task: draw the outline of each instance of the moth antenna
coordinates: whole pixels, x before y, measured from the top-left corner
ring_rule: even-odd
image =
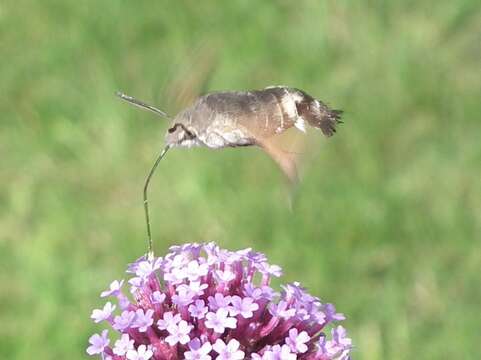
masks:
[[[143,193],[144,207],[146,223],[147,227],[148,243],[148,259],[151,260],[153,259],[153,244],[151,232],[150,219],[149,215],[148,196],[148,189],[150,181],[159,163],[165,155],[170,148],[168,144],[160,153],[150,171],[146,179],[144,186]]]
[[[163,111],[151,105],[145,103],[131,96],[125,94],[117,90],[116,94],[118,97],[127,102],[142,109],[150,111],[168,119],[170,119],[170,116]]]

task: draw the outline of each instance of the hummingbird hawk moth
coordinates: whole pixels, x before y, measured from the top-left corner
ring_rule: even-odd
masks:
[[[148,209],[147,192],[149,182],[159,162],[171,147],[183,147],[204,146],[215,149],[228,147],[259,146],[271,156],[291,182],[295,182],[297,178],[297,172],[294,159],[286,152],[275,145],[271,140],[274,136],[278,135],[293,127],[305,132],[307,126],[320,129],[325,136],[332,136],[336,131],[336,126],[340,121],[342,111],[331,109],[321,101],[314,98],[302,90],[284,86],[271,86],[262,90],[214,92],[201,96],[190,106],[181,111],[172,119],[165,138],[166,145],[153,166],[146,180],[144,188],[144,202],[149,240],[149,246],[151,250],[151,238]],[[171,119],[165,112],[125,94],[117,93],[120,98],[134,105],[153,112],[164,117]]]

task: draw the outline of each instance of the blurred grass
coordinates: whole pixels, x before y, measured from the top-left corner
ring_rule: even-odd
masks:
[[[324,300],[335,303],[348,317],[346,324],[356,344],[354,359],[478,359],[481,294],[481,100],[481,6],[477,0],[441,1],[237,1],[223,2],[31,1],[4,1],[0,5],[0,286],[0,359],[83,359],[88,336],[98,329],[89,322],[90,309],[101,304],[97,294],[113,279],[120,278],[127,263],[146,251],[141,196],[142,181],[163,141],[164,121],[119,102],[113,95],[118,88],[174,113],[199,91],[258,88],[273,84],[287,84],[301,88],[346,111],[344,124],[336,136],[328,140],[316,134],[293,212],[288,210],[281,174],[267,157],[256,149],[171,151],[159,169],[151,193],[156,253],[161,254],[173,243],[212,240],[233,249],[250,246],[266,253],[272,262],[284,267],[287,281],[299,280]]]

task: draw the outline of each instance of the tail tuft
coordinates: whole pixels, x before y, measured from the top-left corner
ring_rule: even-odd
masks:
[[[322,132],[327,136],[332,136],[336,131],[336,124],[342,124],[341,116],[343,112],[342,110],[331,110],[325,105],[321,103],[321,106],[324,107],[323,114],[317,121]]]
[[[304,119],[310,125],[321,130],[325,136],[332,136],[336,131],[336,124],[343,123],[341,120],[342,110],[331,109],[322,102],[313,98],[301,90],[295,89],[297,93],[296,104],[298,115]]]

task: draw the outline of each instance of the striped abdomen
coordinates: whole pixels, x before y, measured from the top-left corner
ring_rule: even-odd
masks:
[[[211,122],[215,119],[237,126],[243,126],[257,136],[270,136],[280,133],[289,128],[295,126],[304,131],[306,124],[321,129],[325,135],[330,136],[335,132],[335,126],[339,122],[341,111],[329,109],[326,105],[298,89],[283,87],[272,87],[262,90],[239,92],[223,92],[208,94],[199,99],[197,105],[204,114],[211,112],[208,117],[210,121],[203,115],[203,121]]]
[[[270,87],[263,90],[247,91],[234,91],[213,93],[202,96],[191,106],[177,116],[173,123],[180,122],[187,126],[196,137],[194,143],[201,144],[214,148],[220,148],[228,146],[242,146],[258,144],[265,140],[294,126],[305,132],[306,124],[322,130],[326,136],[331,136],[335,131],[335,127],[339,120],[341,111],[329,109],[326,105],[298,89],[285,87]],[[191,146],[191,140],[183,145]]]

